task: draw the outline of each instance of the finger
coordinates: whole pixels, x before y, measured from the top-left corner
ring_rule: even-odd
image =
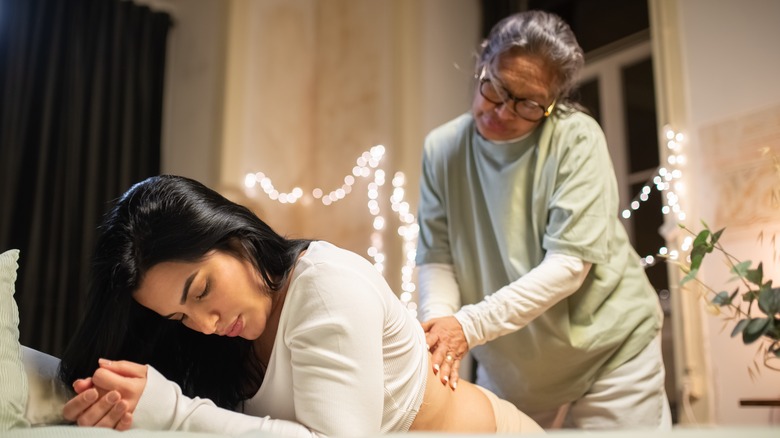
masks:
[[[97,427],[102,427],[109,428],[113,429],[117,427],[127,411],[128,406],[125,400],[121,400],[116,403],[113,406],[95,425]]]
[[[454,358],[452,353],[446,353],[440,369],[439,376],[440,380],[443,385],[447,385],[450,381]]]
[[[461,361],[457,359],[453,361],[452,370],[450,373],[450,377],[449,384],[453,391],[457,389],[457,385],[459,380],[459,369]]]
[[[74,381],[72,386],[76,393],[80,394],[86,390],[94,387],[91,377],[90,378],[78,379]]]
[[[133,377],[142,378],[147,376],[147,366],[133,362],[121,360],[119,361],[113,361],[105,359],[99,359],[99,364],[101,368],[106,369],[125,377]]]
[[[75,422],[82,413],[83,412],[94,404],[99,397],[97,389],[91,388],[77,395],[65,403],[62,412],[65,419],[70,422]]]
[[[108,414],[121,399],[120,394],[116,391],[110,391],[105,396],[101,397],[95,402],[81,413],[77,416],[76,423],[80,426],[95,426]]]
[[[119,431],[123,431],[128,430],[130,429],[132,425],[133,417],[131,412],[125,412],[125,413],[122,418],[116,426],[115,429]]]
[[[427,332],[429,331],[433,324],[433,323],[430,319],[429,321],[421,322],[421,325],[424,331]]]
[[[127,391],[133,388],[133,382],[139,379],[145,379],[145,377],[130,377],[122,375],[107,367],[101,367],[96,370],[93,376],[93,383],[96,387],[103,388],[107,390],[116,390],[121,392],[125,397],[128,395]]]
[[[441,343],[436,345],[432,352],[431,361],[433,365],[434,372],[442,377],[441,372],[445,365],[449,365],[446,359],[447,354],[447,349],[446,345],[442,345]]]
[[[439,374],[439,379],[442,384],[446,386],[448,384],[449,380],[450,365],[445,362],[441,366],[441,368]]]
[[[439,339],[438,335],[428,332],[425,336],[426,342],[427,348],[428,346],[429,351],[433,351],[435,346],[436,346],[439,341]]]

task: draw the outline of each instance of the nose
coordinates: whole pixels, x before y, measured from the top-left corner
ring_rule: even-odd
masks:
[[[184,321],[186,326],[191,329],[207,335],[213,334],[217,332],[217,325],[219,318],[217,314],[211,312],[202,311],[198,312],[195,312]]]
[[[508,100],[504,102],[496,105],[495,110],[496,114],[502,119],[509,120],[516,118],[516,116],[512,110],[511,111],[509,107]]]

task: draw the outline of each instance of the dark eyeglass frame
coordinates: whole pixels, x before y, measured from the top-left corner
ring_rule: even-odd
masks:
[[[531,122],[537,122],[549,116],[552,112],[558,99],[554,99],[552,103],[547,107],[531,99],[525,98],[519,98],[515,96],[504,87],[498,83],[487,77],[487,72],[484,66],[478,78],[479,82],[479,92],[482,97],[495,105],[507,105],[511,100],[512,104],[507,107],[512,114]],[[518,104],[528,105],[529,103],[534,105],[542,111],[542,115],[537,118],[530,118],[523,115],[517,109]],[[503,93],[507,99],[498,102],[488,97],[482,88],[487,84],[492,87],[499,95]]]

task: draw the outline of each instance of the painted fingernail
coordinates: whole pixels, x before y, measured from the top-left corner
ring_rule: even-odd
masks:
[[[457,381],[453,381],[451,384],[452,389],[455,390],[457,387]]]
[[[106,399],[109,403],[116,403],[119,399],[119,395],[117,392],[113,391],[112,391],[107,394]]]
[[[439,373],[437,372],[441,369],[440,368],[439,364],[435,364],[433,365],[434,371],[434,373]]]
[[[443,378],[445,382],[445,383],[449,381],[449,376],[444,376]]]

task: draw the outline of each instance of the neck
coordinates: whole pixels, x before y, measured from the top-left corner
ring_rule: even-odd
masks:
[[[273,349],[273,348],[279,324],[281,312],[283,307],[287,291],[287,287],[272,295],[273,304],[271,312],[266,323],[265,329],[259,338],[254,341],[254,346],[255,354],[266,369]]]

